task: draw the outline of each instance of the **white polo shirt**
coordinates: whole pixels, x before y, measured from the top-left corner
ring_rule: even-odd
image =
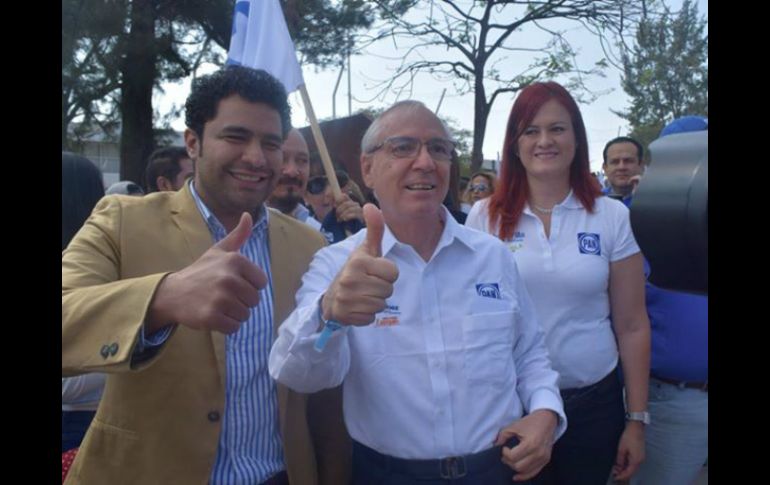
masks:
[[[555,206],[551,218],[550,238],[546,237],[544,227],[540,219],[526,206],[512,237],[506,242],[515,257],[522,277],[534,304],[538,320],[546,331],[546,342],[554,369],[560,373],[559,388],[566,389],[582,387],[598,382],[617,366],[618,351],[610,320],[609,281],[609,264],[640,252],[630,227],[629,211],[623,203],[606,197],[596,198],[594,213],[588,213],[571,191],[563,202]],[[496,224],[490,227],[488,215],[489,198],[474,204],[465,225],[496,235],[499,231]]]
[[[300,392],[311,392],[339,385],[344,379],[344,417],[352,438],[384,454],[409,459],[432,459],[475,453],[492,447],[498,432],[529,411],[549,408],[561,416],[554,439],[562,435],[567,426],[557,385],[558,375],[550,367],[542,332],[510,251],[497,238],[460,226],[444,208],[445,228],[430,262],[425,262],[411,246],[398,242],[386,225],[381,253],[399,267],[399,275],[386,308],[369,326],[347,327],[334,333],[321,353],[312,348],[318,336],[320,298],[355,248],[365,241],[366,229],[317,253],[297,295],[297,308],[281,326],[269,360],[271,376]]]

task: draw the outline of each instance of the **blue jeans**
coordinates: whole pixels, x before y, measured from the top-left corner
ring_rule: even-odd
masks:
[[[685,485],[691,483],[696,478],[708,456],[708,393],[697,389],[684,389],[650,378],[649,395],[649,411],[651,415],[651,423],[645,429],[646,447],[646,459],[631,480],[631,485]]]
[[[613,371],[598,383],[575,390],[561,390],[562,397],[567,418],[567,430],[554,445],[550,463],[531,481],[537,485],[606,485],[616,458],[618,444],[625,427],[625,414],[621,384],[617,370]]]
[[[74,448],[79,447],[92,420],[95,415],[95,411],[62,411],[62,453]]]

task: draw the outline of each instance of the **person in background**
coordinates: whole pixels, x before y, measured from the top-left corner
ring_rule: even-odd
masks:
[[[453,157],[452,164],[450,168],[450,178],[448,191],[443,203],[455,219],[460,224],[464,224],[468,213],[462,211],[462,205],[460,201],[462,192],[461,193],[459,185],[460,179],[460,173],[459,160],[455,150]]]
[[[357,199],[364,197],[359,189],[344,170],[334,170],[342,193],[339,200],[335,200],[333,194],[331,186],[320,164],[317,164],[313,174],[308,181],[305,199],[312,211],[313,216],[321,223],[321,232],[327,239],[329,243],[336,243],[357,232],[364,227],[362,205]]]
[[[140,197],[144,195],[143,189],[137,184],[133,182],[129,181],[120,181],[113,184],[105,191],[105,195],[123,195],[136,196]]]
[[[609,141],[605,146],[603,152],[603,169],[607,178],[608,187],[602,191],[610,197],[623,201],[628,208],[633,193],[639,182],[640,178],[644,171],[644,164],[643,159],[644,151],[642,145],[636,140],[630,137],[618,137]]]
[[[315,219],[307,208],[302,203],[304,199],[310,170],[310,157],[307,143],[299,130],[293,128],[289,133],[282,149],[283,153],[283,161],[280,178],[276,187],[268,200],[268,205],[294,218],[303,222],[317,230],[321,230],[321,223]]]
[[[180,190],[185,182],[193,175],[194,171],[192,161],[189,157],[185,148],[178,146],[171,146],[157,149],[150,155],[147,166],[145,170],[145,185],[146,193],[151,193],[161,191],[176,191]]]
[[[67,152],[62,152],[62,252],[66,249],[72,239],[83,225],[97,203],[105,194],[102,174],[96,165],[87,158]],[[62,379],[62,436],[61,449],[62,453],[79,447],[88,428],[95,414],[104,388],[105,376],[100,373],[91,373]]]
[[[708,296],[666,290],[653,285],[648,280],[646,284],[646,305],[652,329],[652,354],[649,390],[649,409],[651,421],[646,430],[646,460],[631,480],[631,485],[676,485],[693,483],[708,456]],[[708,130],[708,119],[698,116],[687,116],[672,121],[660,132],[660,138],[680,133]],[[648,277],[653,271],[645,261],[645,267]]]
[[[470,182],[467,188],[467,199],[472,207],[475,203],[492,195],[495,187],[495,175],[488,172],[476,172],[471,177]]]
[[[544,329],[551,360],[560,377],[559,384],[570,428],[555,445],[551,461],[533,481],[537,484],[605,485],[611,472],[616,480],[628,480],[644,459],[644,425],[649,422],[647,403],[650,345],[650,327],[644,304],[643,259],[631,229],[628,208],[602,195],[598,184],[590,173],[586,130],[575,99],[559,83],[546,82],[532,84],[521,91],[511,110],[505,136],[501,177],[493,195],[474,204],[465,225],[496,235],[508,244],[534,303],[537,317]],[[622,366],[626,404],[618,371],[618,364]]]
[[[465,176],[460,177],[458,192],[460,201],[460,209],[463,213],[467,215],[470,211],[472,204],[468,203],[467,198],[467,188],[470,181],[469,177]]]

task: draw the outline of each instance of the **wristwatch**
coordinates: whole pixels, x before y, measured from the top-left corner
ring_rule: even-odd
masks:
[[[646,410],[641,412],[630,412],[626,413],[625,417],[627,421],[636,421],[641,422],[645,425],[650,425],[650,415]]]

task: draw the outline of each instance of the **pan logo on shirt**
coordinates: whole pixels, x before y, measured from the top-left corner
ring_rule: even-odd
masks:
[[[400,311],[398,305],[393,305],[386,303],[385,309],[377,315],[375,322],[375,326],[393,326],[399,324],[399,319]]]
[[[516,231],[513,236],[511,240],[508,242],[508,246],[511,252],[515,252],[523,247],[524,241],[525,233],[520,231]]]
[[[482,283],[480,284],[476,284],[476,290],[478,295],[484,297],[496,299],[501,299],[499,287],[498,283]]]
[[[578,241],[579,249],[580,253],[584,254],[601,255],[600,239],[600,235],[595,233],[578,233]]]

